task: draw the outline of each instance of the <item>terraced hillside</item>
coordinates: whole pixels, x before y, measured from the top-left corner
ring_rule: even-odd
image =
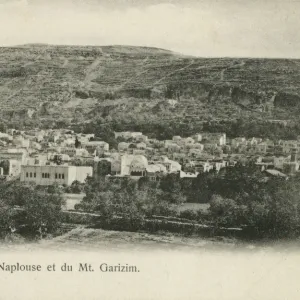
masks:
[[[56,120],[60,118],[67,119],[71,122],[80,121],[88,121],[92,118],[112,116],[115,111],[124,113],[131,112],[155,114],[164,110],[176,115],[194,118],[205,115],[208,110],[211,115],[223,118],[224,111],[234,116],[243,111],[252,111],[255,116],[276,116],[277,108],[283,116],[291,108],[294,113],[300,105],[300,60],[212,58],[201,58],[185,56],[162,49],[142,47],[116,46],[93,47],[89,46],[54,46],[34,44],[14,47],[0,48],[0,107],[3,119],[18,118]],[[170,104],[169,99],[176,100]]]

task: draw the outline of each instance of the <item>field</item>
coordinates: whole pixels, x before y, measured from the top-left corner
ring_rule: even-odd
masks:
[[[80,203],[80,202],[83,198],[86,195],[84,194],[72,194],[66,193],[63,195],[65,200],[66,200],[66,204],[64,208],[62,209],[67,210],[73,210],[75,205],[76,204]]]
[[[196,211],[196,212],[200,210],[206,212],[209,208],[209,203],[184,203],[176,208],[177,211],[180,212],[187,210],[191,210]]]

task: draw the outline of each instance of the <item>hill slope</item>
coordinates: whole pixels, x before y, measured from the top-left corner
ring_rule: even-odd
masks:
[[[221,119],[230,116],[234,118],[244,113],[259,118],[274,117],[288,118],[290,109],[294,112],[300,107],[300,60],[267,59],[201,58],[185,56],[161,49],[145,47],[115,46],[94,47],[90,46],[56,46],[37,44],[0,48],[0,107],[3,119],[20,118],[34,120],[50,120],[64,119],[73,122],[84,122],[99,117],[104,118],[122,113],[124,118],[127,113],[156,114],[164,114],[195,119],[216,117]]]

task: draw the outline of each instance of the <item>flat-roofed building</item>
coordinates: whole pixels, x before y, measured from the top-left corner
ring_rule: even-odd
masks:
[[[90,142],[82,143],[82,145],[89,153],[93,153],[95,150],[99,150],[108,151],[109,149],[109,144],[103,141],[88,141]]]
[[[25,163],[25,162],[27,155],[27,151],[24,149],[9,149],[1,151],[0,152],[0,160],[7,160],[5,159],[12,160],[16,160],[22,162],[20,163]]]
[[[212,133],[204,132],[206,133],[201,133],[202,137],[202,139],[203,143],[216,144],[220,146],[226,145],[226,134],[224,133]]]
[[[128,132],[115,132],[115,137],[116,139],[120,137],[121,138],[128,139],[132,138],[136,138],[140,136],[142,136],[144,135],[140,132],[132,132],[126,131]]]
[[[22,165],[21,170],[21,176],[20,180],[23,182],[33,182],[39,185],[51,185],[57,183],[61,185],[65,184],[66,185],[70,185],[76,180],[83,183],[87,177],[93,175],[93,168],[88,166],[79,166],[57,165],[37,165],[31,164],[33,165]]]

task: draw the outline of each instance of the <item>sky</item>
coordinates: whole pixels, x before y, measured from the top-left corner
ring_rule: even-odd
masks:
[[[300,0],[181,0],[64,0],[0,0],[0,46],[10,46],[31,43],[63,44],[74,45],[124,45],[147,46],[163,48],[186,54],[204,57],[261,57],[300,58],[300,17]]]

